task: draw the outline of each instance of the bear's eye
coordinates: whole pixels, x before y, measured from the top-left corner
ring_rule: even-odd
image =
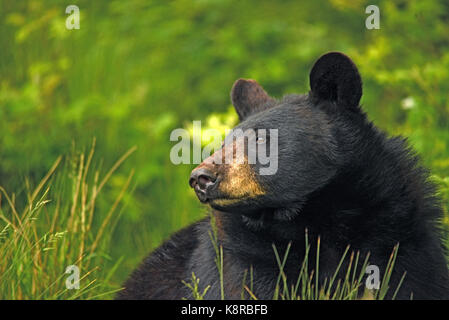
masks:
[[[265,138],[261,137],[257,137],[256,143],[258,144],[262,144],[265,143]]]

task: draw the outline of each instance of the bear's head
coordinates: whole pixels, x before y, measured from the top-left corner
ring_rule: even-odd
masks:
[[[310,194],[328,184],[342,167],[347,164],[351,151],[351,133],[357,132],[357,128],[348,128],[348,123],[363,122],[364,115],[359,106],[362,90],[361,78],[355,65],[346,55],[332,51],[318,59],[310,72],[310,93],[301,95],[288,95],[279,101],[270,97],[256,81],[240,79],[235,82],[231,91],[231,99],[241,121],[226,138],[222,148],[206,159],[192,171],[189,183],[196,193],[201,202],[208,203],[212,208],[222,211],[248,214],[265,209],[285,209],[291,214],[299,212]]]

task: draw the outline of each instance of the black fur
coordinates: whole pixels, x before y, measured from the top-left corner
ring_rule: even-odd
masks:
[[[276,245],[282,256],[288,242],[292,243],[285,270],[288,279],[294,284],[305,255],[305,231],[311,245],[309,261],[315,261],[316,243],[320,236],[319,279],[321,283],[333,274],[347,245],[355,252],[359,251],[363,259],[369,251],[371,264],[379,265],[382,276],[394,246],[399,243],[399,249],[390,284],[395,289],[405,271],[406,277],[397,295],[397,299],[449,299],[449,277],[438,225],[442,212],[433,185],[429,182],[427,173],[419,164],[418,158],[409,148],[403,138],[389,138],[369,122],[359,106],[362,89],[361,79],[355,66],[345,55],[333,53],[321,57],[311,71],[311,92],[307,95],[290,95],[279,101],[265,99],[266,105],[256,108],[245,103],[245,99],[237,97],[243,103],[235,105],[242,120],[240,128],[279,128],[279,170],[274,176],[257,176],[257,180],[268,192],[259,198],[242,200],[237,207],[220,207],[215,205],[212,213],[216,221],[218,242],[223,248],[225,297],[229,299],[241,298],[243,274],[252,268],[254,273],[253,292],[260,299],[272,299],[279,270],[273,251],[272,244]],[[210,285],[206,299],[220,299],[220,285],[215,259],[216,254],[210,238],[211,226],[207,218],[176,234],[147,258],[126,283],[125,288],[117,297],[121,299],[178,299],[192,296],[180,280],[189,281],[193,271],[200,280],[201,290]],[[393,290],[386,296],[391,299]],[[311,262],[310,269],[316,268]],[[257,173],[257,163],[253,168]]]

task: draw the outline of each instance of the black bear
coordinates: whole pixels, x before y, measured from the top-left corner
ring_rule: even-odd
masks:
[[[310,72],[310,93],[300,95],[288,95],[279,100],[271,98],[255,80],[236,80],[231,92],[231,99],[240,119],[239,125],[233,129],[276,129],[276,137],[266,134],[233,139],[192,171],[189,182],[200,200],[212,207],[211,216],[176,233],[150,255],[130,277],[117,297],[121,299],[171,299],[192,298],[192,292],[183,282],[189,282],[193,272],[199,280],[199,293],[209,286],[203,297],[207,299],[238,299],[250,293],[260,299],[273,299],[280,269],[279,256],[281,260],[288,245],[290,250],[282,267],[288,286],[295,284],[307,250],[311,269],[319,268],[317,283],[324,285],[335,272],[347,247],[365,257],[369,252],[369,264],[378,267],[382,275],[386,270],[393,248],[399,244],[386,298],[407,299],[449,299],[449,275],[438,223],[443,213],[427,174],[403,138],[386,136],[369,121],[359,105],[362,94],[362,81],[356,66],[345,54],[331,51],[318,59]],[[266,164],[259,161],[249,162],[248,151],[231,163],[223,161],[223,154],[236,154],[237,149],[254,138],[258,148],[265,145],[265,150],[274,137],[277,143],[277,170],[272,174],[259,174]],[[220,265],[216,261],[218,247],[222,248]],[[252,289],[241,291],[245,282]],[[277,258],[274,253],[273,245],[279,250]],[[211,239],[211,233],[216,235],[215,244]],[[316,256],[319,241],[319,263]],[[249,274],[250,269],[252,284],[248,284]],[[343,266],[349,265],[345,257]],[[344,275],[343,267],[339,274]]]

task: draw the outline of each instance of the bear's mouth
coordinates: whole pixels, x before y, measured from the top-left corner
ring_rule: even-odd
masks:
[[[212,208],[219,207],[224,207],[235,204],[246,199],[238,198],[234,198],[223,195],[220,195],[216,192],[209,192],[202,190],[199,188],[194,188],[197,197],[201,203],[205,204],[209,204]]]
[[[194,185],[194,190],[198,199],[199,199],[201,203],[206,203],[210,200],[209,199],[207,195],[206,190],[200,189],[198,185],[196,185],[195,187]]]
[[[209,204],[214,207],[215,206],[224,207],[232,205],[237,203],[243,200],[244,199],[236,198],[232,198],[220,197],[222,198],[209,199]]]

